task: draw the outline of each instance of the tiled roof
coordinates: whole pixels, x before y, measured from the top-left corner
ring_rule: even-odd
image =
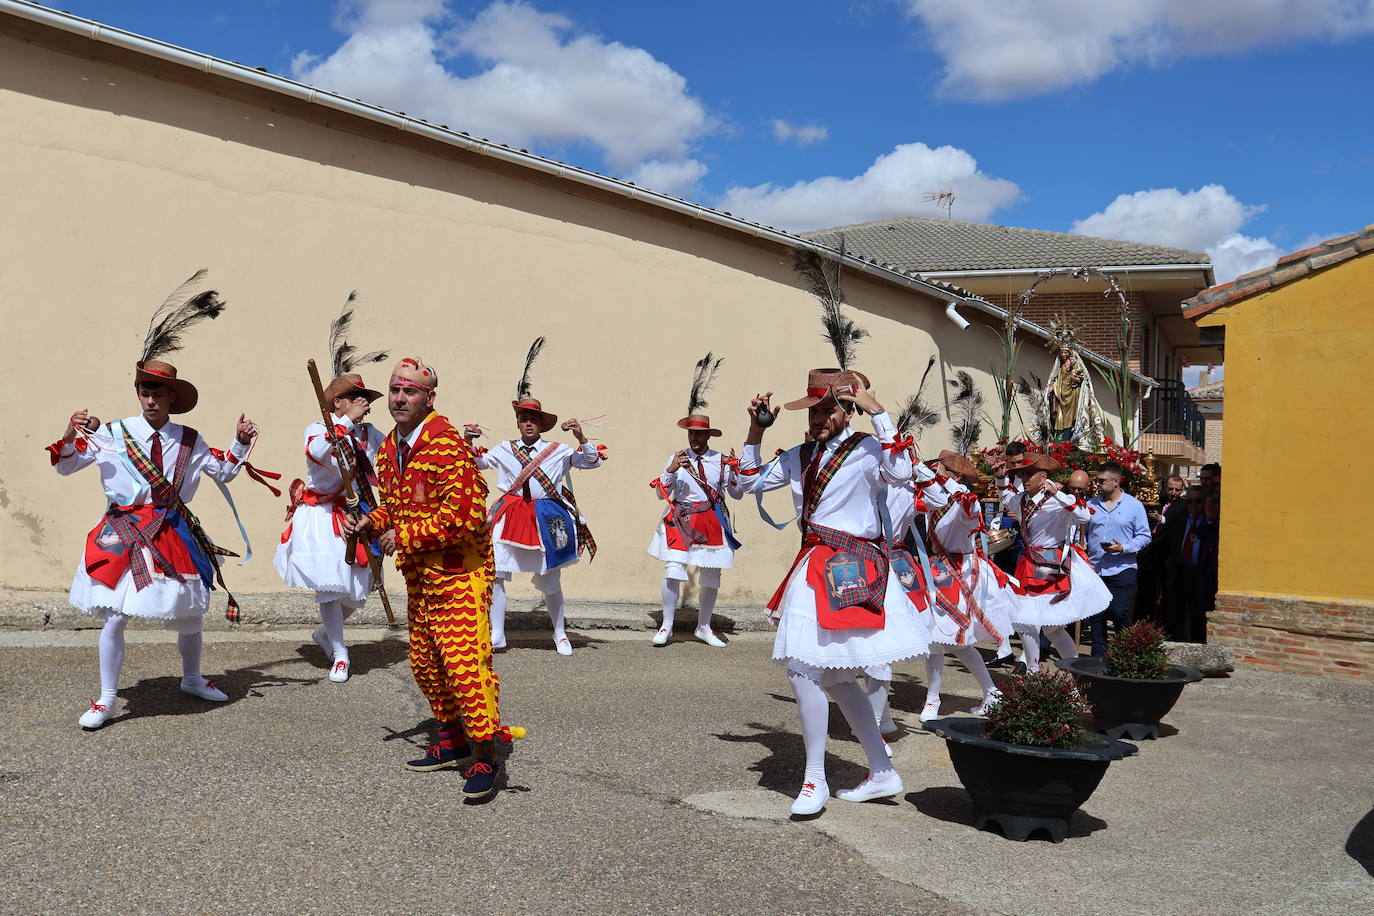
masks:
[[[1220,380],[1188,389],[1188,393],[1193,400],[1215,400],[1224,398],[1224,380]]]
[[[1081,266],[1105,267],[1113,266],[1211,263],[1207,255],[1182,249],[1048,231],[934,218],[903,217],[800,233],[804,237],[834,246],[842,233],[848,250],[862,257],[891,263],[904,271],[939,271],[1017,269]]]
[[[1240,276],[1230,283],[1212,287],[1183,302],[1183,313],[1186,318],[1195,319],[1218,309],[1302,278],[1312,273],[1326,269],[1374,250],[1374,223],[1359,232],[1327,240],[1319,245],[1286,255],[1273,265]]]

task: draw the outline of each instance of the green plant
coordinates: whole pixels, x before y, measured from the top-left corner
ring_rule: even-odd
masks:
[[[989,710],[986,737],[1007,743],[1057,748],[1071,748],[1079,745],[1086,731],[1081,719],[1092,714],[1091,707],[1078,691],[1073,677],[1052,667],[1044,667],[1039,671],[1010,679],[1002,689],[1002,698]]]
[[[1161,627],[1150,621],[1140,621],[1121,630],[1107,643],[1106,674],[1117,677],[1152,680],[1162,679],[1168,676],[1169,667],[1166,651],[1163,645],[1165,634]]]

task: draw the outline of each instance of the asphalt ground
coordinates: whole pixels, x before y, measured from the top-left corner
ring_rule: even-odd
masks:
[[[96,683],[95,633],[0,631],[0,696],[5,738],[0,754],[0,912],[369,912],[851,913],[1358,912],[1374,903],[1374,788],[1370,776],[1374,689],[1273,675],[1240,675],[1188,687],[1162,738],[1112,768],[1063,843],[1017,843],[972,828],[973,813],[938,739],[918,729],[922,665],[900,665],[894,711],[911,728],[893,743],[908,792],[893,802],[857,805],[834,801],[818,819],[793,822],[786,812],[803,768],[795,706],[764,634],[742,633],[721,651],[680,636],[662,650],[648,646],[648,633],[605,632],[579,637],[573,658],[557,657],[546,634],[524,633],[498,659],[504,720],[531,733],[511,747],[505,788],[487,805],[462,804],[457,772],[411,773],[400,766],[426,746],[433,721],[411,677],[398,631],[351,628],[354,677],[343,686],[327,682],[324,658],[303,630],[207,633],[205,671],[219,678],[231,701],[215,706],[179,693],[176,645],[160,631],[131,631],[119,717],[100,731],[85,733],[75,723]],[[863,778],[862,753],[835,711],[828,767],[832,789]],[[952,665],[945,679],[946,713],[965,711],[977,701],[972,679]]]

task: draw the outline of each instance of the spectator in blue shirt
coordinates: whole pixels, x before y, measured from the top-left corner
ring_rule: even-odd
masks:
[[[1109,618],[1117,631],[1129,624],[1137,581],[1137,553],[1151,543],[1151,533],[1144,505],[1120,486],[1124,471],[1120,464],[1108,460],[1097,472],[1098,493],[1087,503],[1094,513],[1087,524],[1087,550],[1090,560],[1112,594],[1112,599],[1106,610],[1090,619],[1092,631],[1092,656],[1105,656],[1107,640],[1107,623]]]

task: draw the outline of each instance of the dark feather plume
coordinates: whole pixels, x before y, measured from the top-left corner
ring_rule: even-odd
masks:
[[[531,395],[531,388],[530,375],[532,367],[543,347],[546,339],[541,336],[534,340],[529,349],[525,360],[523,372],[517,387],[517,399],[524,399]]]
[[[830,257],[808,249],[793,249],[794,268],[806,283],[808,289],[821,303],[823,335],[831,344],[840,369],[848,369],[855,360],[858,341],[870,334],[842,312],[846,301],[842,285],[842,261],[845,254],[845,239],[840,235],[837,246],[838,257]]]
[[[970,374],[962,370],[956,373],[956,380],[949,383],[956,390],[949,406],[955,418],[951,430],[954,451],[962,455],[971,455],[976,446],[981,433],[984,398],[983,394],[977,390]]]
[[[141,361],[162,358],[181,349],[183,343],[182,336],[189,327],[203,319],[214,319],[222,313],[226,305],[217,291],[200,289],[207,270],[201,269],[181,284],[161,303],[152,316],[142,349]]]
[[[712,352],[708,351],[704,358],[696,362],[689,398],[689,404],[687,410],[689,416],[708,406],[705,395],[714,384],[723,358],[715,358]]]
[[[918,434],[935,425],[939,419],[939,410],[927,403],[924,398],[925,389],[931,372],[936,364],[936,357],[931,355],[916,392],[907,399],[898,415],[896,423],[898,432],[903,435]]]
[[[1027,409],[1027,413],[1032,419],[1028,426],[1027,431],[1033,440],[1039,442],[1044,442],[1048,440],[1049,433],[1046,422],[1041,410],[1044,398],[1044,382],[1033,372],[1029,372],[1029,382],[1024,376],[1019,381],[1019,392]]]
[[[340,316],[330,324],[329,349],[332,361],[334,378],[353,372],[355,368],[362,365],[381,362],[387,359],[390,354],[386,351],[373,351],[359,355],[356,347],[346,338],[351,329],[357,305],[358,294],[355,290],[349,294]]]

